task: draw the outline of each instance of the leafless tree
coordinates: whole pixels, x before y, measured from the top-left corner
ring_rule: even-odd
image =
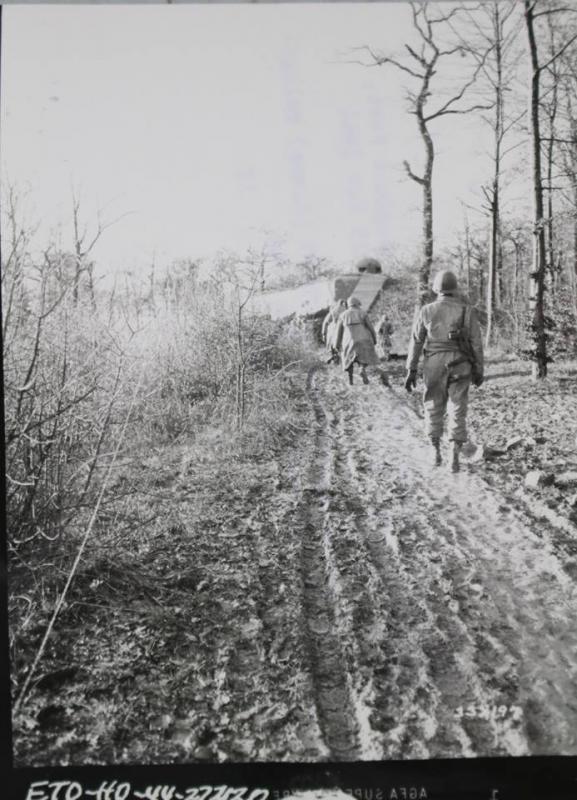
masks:
[[[574,106],[577,99],[570,87],[566,94],[567,115],[569,132],[569,138],[563,148],[563,159],[564,167],[569,183],[572,224],[573,254],[571,275],[570,279],[573,285],[577,287],[577,110]],[[577,77],[574,86],[577,91]]]
[[[303,274],[307,282],[312,282],[324,276],[328,267],[328,262],[327,258],[313,255],[309,255],[303,260],[298,262],[297,267]]]
[[[256,255],[250,249],[245,256],[241,257],[229,254],[221,258],[218,273],[218,280],[225,284],[227,288],[228,299],[234,327],[236,374],[236,385],[235,404],[237,429],[243,428],[246,412],[246,396],[247,370],[251,357],[254,353],[254,346],[251,340],[251,324],[248,312],[250,302],[261,286],[263,279],[263,269],[266,262],[261,253]]]
[[[31,240],[35,232],[35,227],[24,220],[23,198],[13,185],[7,185],[4,202],[4,213],[5,219],[3,241],[3,254],[1,276],[2,298],[2,329],[4,348],[9,347],[12,338],[17,336],[27,313],[30,291],[26,279],[26,272],[30,259],[29,249]]]
[[[505,3],[500,0],[493,1],[471,10],[466,9],[464,30],[454,32],[476,59],[482,63],[480,82],[482,89],[493,102],[490,112],[481,116],[492,130],[493,138],[492,159],[492,175],[490,183],[481,187],[485,199],[484,209],[490,221],[489,247],[486,306],[487,310],[486,343],[491,343],[494,333],[495,312],[501,300],[502,278],[502,242],[501,225],[502,203],[501,196],[504,162],[507,155],[518,147],[519,140],[508,147],[506,139],[526,113],[519,114],[514,106],[507,112],[507,94],[511,92],[519,60],[517,3],[513,0]]]
[[[72,295],[74,304],[78,305],[81,277],[86,274],[88,293],[92,306],[96,307],[96,300],[94,282],[94,263],[89,257],[97,243],[105,231],[122,219],[127,214],[123,214],[116,218],[106,222],[102,221],[100,211],[97,216],[96,224],[90,234],[88,224],[82,221],[81,208],[81,202],[77,191],[73,186],[72,191],[72,213],[74,248],[75,266],[73,280],[73,288]]]
[[[473,102],[463,103],[484,65],[491,46],[480,59],[471,57],[471,52],[462,41],[454,41],[452,24],[457,16],[464,13],[464,7],[457,6],[444,13],[435,13],[430,2],[426,0],[421,3],[410,3],[414,31],[418,44],[404,43],[404,54],[395,57],[380,53],[366,45],[356,50],[364,55],[357,63],[367,66],[392,66],[408,77],[411,87],[406,90],[411,114],[415,116],[424,151],[424,166],[420,173],[415,172],[408,161],[404,162],[405,172],[422,190],[423,231],[422,236],[423,251],[418,280],[418,297],[420,305],[427,301],[429,290],[429,282],[434,250],[433,175],[435,149],[430,127],[435,120],[451,115],[463,115],[479,109],[488,109],[492,104]],[[449,65],[456,55],[465,58],[470,62],[469,75],[461,81],[459,86],[450,90],[437,89],[435,93],[439,98],[435,106],[431,108],[434,78],[442,71],[443,64]],[[442,43],[447,35],[453,39],[449,44]]]
[[[555,51],[543,57],[540,40],[539,21],[544,18],[550,21],[553,16],[566,20],[566,14],[575,10],[574,8],[538,0],[523,0],[523,6],[530,73],[529,98],[529,112],[532,160],[531,160],[533,207],[533,258],[530,276],[531,280],[530,300],[532,315],[531,323],[532,343],[530,352],[533,362],[533,376],[535,380],[547,377],[547,365],[550,360],[547,350],[547,320],[545,312],[545,297],[547,266],[546,233],[547,220],[544,207],[544,187],[542,161],[543,138],[541,120],[542,98],[542,75],[577,42],[577,33],[565,29]]]

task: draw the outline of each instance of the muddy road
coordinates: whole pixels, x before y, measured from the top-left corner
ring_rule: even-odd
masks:
[[[302,603],[312,682],[321,737],[332,759],[387,759],[577,753],[577,587],[569,569],[577,538],[570,524],[543,519],[519,497],[506,497],[482,478],[482,466],[465,463],[460,474],[452,475],[445,466],[433,469],[418,416],[401,394],[376,384],[347,386],[340,370],[319,368],[309,375],[308,396],[313,423],[309,451],[302,456],[300,498],[293,519],[302,532]]]
[[[111,525],[114,549],[98,538],[79,572],[45,658],[40,680],[14,730],[18,765],[256,761],[335,761],[577,753],[577,525],[520,491],[509,490],[485,464],[466,463],[458,475],[432,465],[418,412],[419,399],[378,384],[348,386],[340,369],[317,367],[309,373],[306,393],[301,388],[290,441],[235,458],[225,433],[165,448],[118,478],[120,488],[129,477],[138,488],[137,523],[127,522],[120,547]],[[28,656],[44,631],[45,622],[30,633]]]

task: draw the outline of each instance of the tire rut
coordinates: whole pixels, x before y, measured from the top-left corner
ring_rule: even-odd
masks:
[[[308,394],[315,420],[314,449],[306,478],[307,484],[303,489],[299,512],[299,524],[303,532],[302,553],[303,601],[306,633],[310,651],[312,675],[319,723],[323,738],[332,758],[337,761],[353,761],[368,757],[362,748],[360,735],[362,726],[354,703],[350,659],[347,652],[347,637],[343,630],[343,609],[336,596],[338,589],[338,575],[331,560],[327,539],[326,513],[330,499],[330,450],[328,446],[328,421],[314,386],[315,371],[310,372],[307,387]]]
[[[577,606],[577,592],[545,529],[535,529],[535,520],[466,469],[457,477],[429,466],[415,414],[387,390],[348,389],[332,374],[319,387],[330,423],[324,434],[325,459],[331,461],[337,493],[333,502],[345,515],[357,558],[366,560],[367,585],[373,587],[364,600],[373,604],[372,618],[382,621],[374,644],[380,655],[373,659],[369,718],[383,753],[388,758],[544,754],[551,752],[575,753],[577,746],[577,713],[567,702],[577,688],[577,633],[571,623]],[[468,715],[471,706],[484,711]]]

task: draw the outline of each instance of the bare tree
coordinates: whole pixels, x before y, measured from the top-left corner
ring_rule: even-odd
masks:
[[[243,428],[246,412],[246,374],[250,359],[254,352],[254,347],[250,340],[251,328],[247,313],[249,304],[261,285],[263,278],[263,266],[266,262],[259,256],[254,260],[254,253],[250,251],[243,259],[232,255],[224,256],[220,261],[220,267],[218,271],[218,280],[223,282],[227,285],[230,308],[234,327],[236,374],[236,390],[235,394],[236,424],[239,430]]]
[[[312,282],[322,277],[327,274],[328,264],[328,258],[313,255],[309,255],[297,264],[297,268],[302,272],[307,282]]]
[[[25,278],[26,264],[29,258],[28,249],[31,237],[34,232],[22,219],[23,212],[21,208],[22,200],[14,186],[9,185],[6,190],[6,195],[4,204],[6,220],[4,240],[1,281],[3,303],[2,314],[3,320],[2,329],[4,348],[10,347],[9,337],[17,336],[28,305],[28,294]]]
[[[559,111],[560,123],[551,140],[556,145],[558,156],[555,160],[559,173],[556,177],[560,184],[556,186],[550,185],[551,190],[555,189],[564,210],[563,216],[568,230],[568,235],[563,243],[563,231],[557,238],[557,226],[555,225],[551,234],[557,245],[555,249],[557,261],[556,276],[560,279],[565,272],[564,280],[574,290],[577,310],[577,52],[566,51],[556,72],[559,78],[557,86],[559,97]],[[571,257],[562,257],[570,253]]]
[[[418,278],[418,294],[419,304],[426,303],[434,250],[433,175],[435,149],[430,127],[432,122],[448,115],[462,115],[478,109],[487,109],[492,106],[485,103],[462,104],[483,66],[488,52],[480,59],[472,59],[472,68],[469,75],[457,86],[448,93],[437,90],[439,97],[436,107],[431,108],[431,99],[433,95],[433,79],[438,75],[443,63],[458,55],[465,57],[472,55],[462,41],[442,45],[443,34],[452,34],[450,22],[464,11],[463,6],[455,7],[446,13],[434,14],[429,0],[420,3],[411,3],[413,27],[418,39],[417,46],[405,42],[403,56],[393,57],[378,53],[368,46],[356,49],[364,53],[367,59],[359,62],[365,66],[393,66],[411,79],[411,85],[416,87],[407,90],[410,112],[415,116],[424,151],[424,165],[420,174],[414,171],[408,161],[404,162],[405,171],[411,180],[421,187],[423,219],[422,238],[423,249],[421,265]]]
[[[477,59],[484,61],[481,77],[493,102],[492,114],[482,117],[493,132],[492,165],[492,177],[488,186],[483,186],[482,190],[486,203],[485,209],[490,221],[486,308],[487,312],[486,340],[487,346],[493,340],[495,313],[500,303],[503,284],[502,276],[501,187],[504,161],[508,153],[515,149],[518,143],[506,148],[506,138],[524,114],[506,114],[506,94],[510,89],[517,67],[517,60],[515,11],[517,6],[515,2],[503,3],[499,0],[494,0],[475,11],[467,11],[467,16],[473,30],[473,37],[468,40],[471,51]]]
[[[531,155],[533,206],[533,256],[530,276],[531,282],[530,302],[532,314],[531,325],[532,343],[530,353],[533,363],[533,379],[541,379],[547,377],[547,366],[550,360],[547,351],[547,321],[544,302],[547,268],[546,236],[545,231],[547,222],[544,209],[544,187],[542,165],[542,153],[543,139],[541,129],[541,81],[543,73],[553,65],[577,40],[577,33],[565,34],[563,43],[559,44],[556,51],[542,59],[538,33],[538,19],[575,10],[543,3],[538,0],[523,0],[523,5],[530,71],[529,111],[531,142]]]
[[[497,303],[497,275],[499,270],[500,238],[500,189],[502,154],[504,135],[504,85],[503,76],[504,22],[499,3],[495,1],[490,8],[494,48],[494,73],[490,78],[495,99],[493,130],[494,134],[494,149],[493,153],[494,167],[492,183],[490,189],[484,191],[489,204],[491,225],[487,303],[487,316],[486,339],[487,346],[491,341],[493,334],[493,327],[495,311]]]
[[[271,232],[264,230],[260,232],[264,237],[260,244],[249,246],[243,256],[236,257],[236,263],[240,266],[245,268],[251,275],[258,272],[257,290],[262,291],[266,289],[269,282],[269,274],[271,268],[282,263],[282,257],[279,246],[271,237]]]
[[[577,286],[577,117],[573,107],[574,99],[570,90],[568,90],[566,96],[567,112],[567,116],[569,128],[569,138],[563,148],[563,161],[570,188],[570,200],[572,207],[571,218],[572,216],[573,246],[573,254],[571,276],[570,280],[574,286]],[[574,86],[577,90],[577,81]]]
[[[96,300],[94,286],[94,262],[88,258],[104,232],[115,224],[127,214],[123,214],[116,218],[107,222],[102,221],[100,212],[98,212],[95,230],[89,235],[88,225],[81,220],[81,201],[74,187],[72,193],[72,213],[75,265],[72,296],[74,304],[78,305],[81,276],[86,274],[88,291],[92,306],[96,307]]]

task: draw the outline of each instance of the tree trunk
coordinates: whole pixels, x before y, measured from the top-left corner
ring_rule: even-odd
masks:
[[[499,219],[498,238],[499,245],[498,246],[497,271],[497,293],[496,297],[497,307],[498,307],[505,303],[507,298],[507,288],[503,268],[504,263],[503,244],[503,240],[501,226],[501,222]]]
[[[478,291],[479,299],[483,297],[485,291],[484,268],[483,257],[479,255],[478,260]]]
[[[467,293],[469,302],[472,302],[471,289],[471,253],[470,236],[469,223],[467,218],[466,222],[465,231],[466,262],[467,268]]]
[[[421,269],[419,275],[419,301],[420,305],[426,303],[429,297],[429,283],[433,260],[433,207],[432,176],[433,160],[434,156],[431,141],[427,157],[427,164],[425,176],[425,182],[423,186],[423,259]]]
[[[520,257],[519,246],[517,242],[514,242],[515,256],[514,270],[513,283],[513,307],[517,312],[518,298],[519,271],[520,267]]]
[[[577,173],[571,176],[571,183],[573,190],[573,258],[567,262],[569,274],[569,284],[573,290],[573,297],[577,306]],[[577,169],[577,157],[576,160],[575,166]]]
[[[554,208],[553,170],[555,150],[556,125],[559,91],[559,72],[556,59],[551,64],[552,81],[551,98],[548,108],[548,134],[549,138],[547,150],[547,231],[548,263],[551,279],[551,291],[555,291],[559,273],[557,269],[557,260],[555,256],[555,245]],[[546,16],[548,26],[551,57],[554,57],[556,49],[555,30],[551,15]]]
[[[487,290],[487,317],[486,346],[490,345],[493,339],[494,331],[494,317],[497,304],[500,244],[500,190],[501,150],[503,135],[503,97],[502,74],[502,37],[499,8],[496,2],[493,7],[493,26],[495,46],[495,62],[497,77],[495,87],[494,153],[494,171],[491,192],[491,224]]]
[[[551,278],[551,288],[553,292],[556,286],[555,251],[554,209],[553,190],[553,174],[554,152],[555,124],[557,101],[557,77],[554,70],[554,81],[552,103],[549,115],[549,139],[547,149],[547,239],[548,264]]]
[[[96,299],[94,283],[94,263],[91,262],[87,267],[88,285],[89,294],[92,307],[95,312],[97,307]]]
[[[573,119],[571,106],[569,103],[569,116],[571,120],[571,133],[572,143],[570,147],[568,161],[570,179],[573,196],[573,211],[572,215],[573,239],[573,250],[572,259],[569,263],[573,266],[568,266],[570,273],[570,286],[577,287],[577,120]]]
[[[435,62],[432,62],[428,67],[416,104],[416,113],[419,131],[425,147],[425,164],[423,176],[418,182],[423,186],[423,258],[419,274],[418,285],[418,299],[420,307],[429,300],[429,288],[430,276],[433,262],[434,244],[433,213],[433,185],[434,145],[425,118],[425,105],[428,97],[430,79],[434,73]]]
[[[77,257],[75,263],[75,270],[73,280],[73,304],[76,306],[78,303],[79,295],[80,279],[82,268],[81,259]]]
[[[498,223],[499,215],[499,192],[497,166],[492,188],[491,211],[491,224],[489,258],[487,284],[487,314],[486,347],[490,345],[493,339],[494,327],[494,318],[496,306],[497,282],[497,265],[499,249],[498,233],[499,227]]]
[[[238,351],[237,374],[236,397],[237,429],[242,429],[244,422],[244,353],[243,330],[243,307],[239,296],[238,300],[237,317],[237,345]]]
[[[529,117],[530,121],[532,159],[532,182],[534,211],[533,224],[533,254],[530,278],[530,306],[532,313],[531,325],[532,339],[533,379],[541,379],[547,377],[547,341],[545,325],[544,301],[546,261],[545,223],[544,216],[541,156],[541,141],[539,111],[540,97],[540,69],[534,27],[533,4],[530,0],[524,0],[524,14],[529,47],[530,87]]]

